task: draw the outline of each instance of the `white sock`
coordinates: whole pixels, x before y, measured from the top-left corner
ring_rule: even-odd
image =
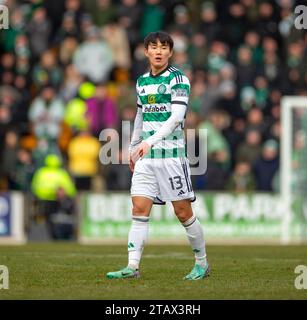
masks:
[[[204,235],[201,224],[200,223],[198,219],[193,215],[192,217],[183,223],[181,224],[185,227],[187,235],[189,241],[193,251],[195,254],[196,264],[200,264],[204,268],[207,262]]]
[[[139,269],[139,266],[144,245],[147,240],[148,236],[149,226],[149,217],[143,216],[132,216],[132,222],[131,227],[129,232],[128,243],[128,266],[134,269]]]

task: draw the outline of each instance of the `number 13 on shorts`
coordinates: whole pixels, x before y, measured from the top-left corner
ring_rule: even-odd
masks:
[[[169,179],[171,186],[172,190],[178,190],[182,188],[183,187],[182,180],[181,176],[173,176],[175,177],[170,177]]]

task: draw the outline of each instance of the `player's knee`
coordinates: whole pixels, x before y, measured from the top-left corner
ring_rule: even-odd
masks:
[[[145,216],[147,215],[147,211],[145,207],[139,204],[135,203],[136,204],[133,204],[132,214],[135,216]]]
[[[184,222],[189,219],[189,212],[187,212],[186,208],[182,207],[179,207],[175,208],[175,213],[180,222]]]

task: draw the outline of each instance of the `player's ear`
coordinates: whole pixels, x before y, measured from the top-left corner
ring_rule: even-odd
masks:
[[[171,49],[169,54],[169,58],[171,58],[173,55],[173,49]]]
[[[148,48],[144,48],[144,53],[147,58],[148,56]]]

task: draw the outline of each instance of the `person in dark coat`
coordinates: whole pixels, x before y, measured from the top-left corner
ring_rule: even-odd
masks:
[[[272,184],[273,179],[279,167],[279,163],[278,144],[275,140],[271,139],[265,142],[263,147],[262,154],[259,158],[255,163],[253,170],[256,181],[256,189],[259,191],[273,191]]]

